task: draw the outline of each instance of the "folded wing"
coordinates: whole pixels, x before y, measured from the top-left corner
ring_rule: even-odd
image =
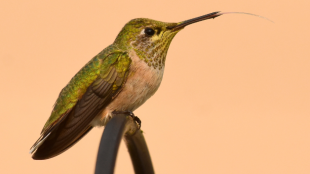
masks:
[[[41,135],[37,142],[32,147],[31,151],[35,152],[32,157],[35,159],[39,160],[51,158],[60,154],[72,146],[92,129],[90,123],[112,100],[119,92],[126,80],[131,60],[126,53],[120,52],[111,54],[100,60],[100,56],[97,61],[100,61],[99,71],[98,75],[95,79],[77,101],[74,106],[69,109],[59,118],[45,126]],[[68,95],[73,95],[69,92],[66,94],[62,94],[58,97],[65,97]],[[72,103],[63,104],[63,107],[67,107],[67,105]],[[77,82],[70,82],[67,86]]]

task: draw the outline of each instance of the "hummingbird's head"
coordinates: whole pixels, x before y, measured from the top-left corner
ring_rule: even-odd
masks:
[[[220,15],[217,11],[200,17],[184,21],[177,23],[170,23],[162,22],[144,18],[133,19],[126,24],[118,35],[114,43],[124,48],[129,49],[133,49],[142,60],[143,60],[150,66],[161,69],[164,65],[167,52],[170,44],[175,35],[182,29],[186,26],[193,23],[211,18],[214,18]]]
[[[139,57],[139,58],[144,60],[149,66],[157,67],[161,69],[164,64],[167,51],[171,42],[173,38],[180,30],[173,30],[166,28],[169,27],[176,26],[178,23],[167,23],[153,20],[144,18],[137,18],[139,19],[134,19],[127,23],[119,34],[114,43],[118,43],[119,45],[127,47],[127,49],[133,49]]]

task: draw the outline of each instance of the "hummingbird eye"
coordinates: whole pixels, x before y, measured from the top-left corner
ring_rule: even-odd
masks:
[[[147,36],[152,36],[156,33],[155,32],[152,28],[145,28],[145,30],[144,31]]]

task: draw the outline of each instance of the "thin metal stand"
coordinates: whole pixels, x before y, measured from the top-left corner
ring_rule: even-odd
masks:
[[[96,164],[95,170],[95,174],[113,174],[114,172],[116,158],[120,143],[123,136],[129,151],[134,168],[136,174],[154,174],[154,171],[149,152],[144,138],[136,123],[133,121],[132,117],[128,116],[124,114],[116,114],[107,124],[104,130],[100,143]]]

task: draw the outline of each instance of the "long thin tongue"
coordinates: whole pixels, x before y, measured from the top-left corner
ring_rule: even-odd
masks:
[[[227,14],[243,14],[250,15],[262,18],[263,19],[267,20],[273,23],[275,22],[265,17],[258,15],[250,13],[242,12],[223,12],[221,13],[220,14],[220,15]]]

